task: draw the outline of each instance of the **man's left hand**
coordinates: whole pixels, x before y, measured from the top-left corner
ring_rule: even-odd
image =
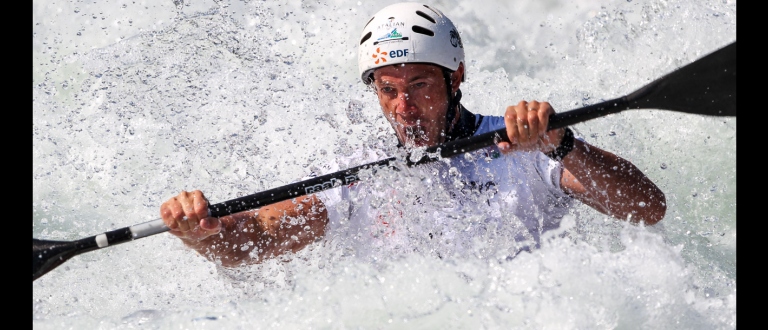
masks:
[[[534,100],[530,102],[524,101],[520,101],[517,105],[507,107],[506,112],[504,116],[505,120],[506,130],[510,142],[499,142],[497,145],[503,153],[508,153],[514,151],[530,151],[539,150],[544,153],[552,151],[558,146],[565,132],[563,128],[547,131],[549,119],[555,112],[548,102],[539,102]]]

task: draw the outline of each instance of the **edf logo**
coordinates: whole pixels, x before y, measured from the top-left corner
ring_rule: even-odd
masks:
[[[381,62],[386,62],[386,56],[388,55],[390,59],[391,58],[403,57],[408,55],[408,49],[397,50],[393,50],[388,53],[384,51],[381,51],[380,48],[377,48],[376,52],[371,56],[376,59],[375,64],[379,64]]]
[[[405,49],[401,50],[393,50],[389,52],[389,57],[391,58],[407,56],[408,54],[408,49]]]

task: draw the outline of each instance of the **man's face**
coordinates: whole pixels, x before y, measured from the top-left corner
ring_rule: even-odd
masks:
[[[440,68],[436,66],[427,64],[400,64],[382,67],[374,71],[374,83],[381,107],[385,116],[393,127],[401,143],[407,147],[426,147],[436,145],[443,142],[444,137],[442,135],[445,128],[446,114],[448,103],[448,96],[446,83]]]

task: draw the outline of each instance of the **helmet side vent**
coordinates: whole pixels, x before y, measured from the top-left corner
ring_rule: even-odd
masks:
[[[438,11],[426,5],[422,5],[425,7],[429,9],[435,13],[438,17],[442,17],[441,13]]]
[[[432,17],[428,15],[423,12],[419,11],[416,11],[416,15],[417,14],[422,17],[426,19],[432,23],[435,24],[436,22],[436,20],[432,18]]]
[[[411,27],[413,32],[422,34],[430,36],[434,36],[434,32],[433,31],[420,26],[415,25]]]
[[[376,16],[372,17],[371,18],[366,24],[363,28],[364,30],[371,22],[372,21],[373,21],[375,17]]]
[[[368,33],[364,35],[360,42],[361,45],[366,41],[371,38],[372,34],[372,32],[368,32]]]

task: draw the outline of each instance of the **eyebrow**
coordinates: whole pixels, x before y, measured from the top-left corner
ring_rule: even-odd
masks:
[[[422,79],[427,79],[431,77],[425,72],[426,73],[421,73],[416,75],[410,79],[406,81],[406,83],[410,83],[414,81]],[[389,83],[383,78],[378,79],[383,83]]]
[[[412,78],[409,82],[412,82],[416,80],[429,78],[429,76],[425,73],[421,73],[423,74],[419,74]]]

